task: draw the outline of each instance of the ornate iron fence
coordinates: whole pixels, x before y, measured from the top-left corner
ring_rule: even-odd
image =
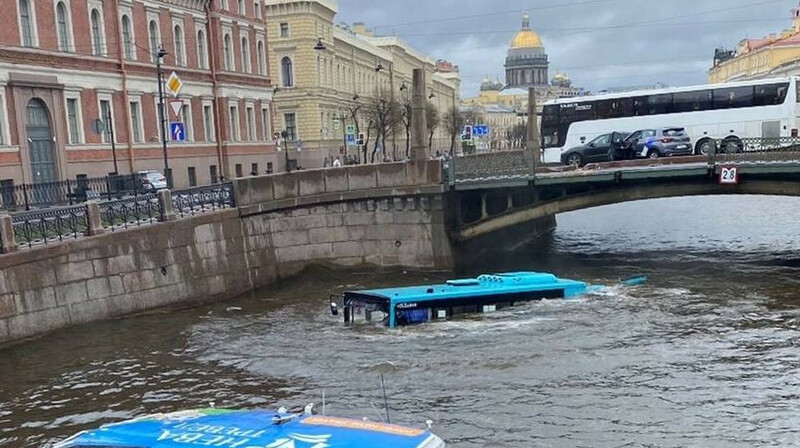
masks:
[[[86,205],[58,209],[30,212],[18,215],[12,217],[12,222],[15,240],[20,247],[31,248],[38,245],[46,245],[53,242],[79,238],[89,233],[89,219]]]
[[[120,229],[126,229],[147,224],[151,224],[158,221],[162,214],[162,207],[157,194],[151,193],[130,198],[105,202],[99,204],[100,216],[103,228],[113,231]]]
[[[233,187],[233,183],[224,183],[220,184],[173,191],[172,196],[173,210],[175,214],[181,217],[188,215],[192,216],[208,212],[227,208],[231,208],[235,206]]]
[[[0,209],[10,211],[29,210],[38,208],[78,204],[90,200],[111,200],[147,192],[149,185],[144,184],[137,174],[91,178],[81,176],[74,179],[63,181],[16,185],[10,180],[0,181]]]
[[[517,178],[526,178],[532,175],[531,164],[525,151],[503,151],[458,157],[449,161],[450,173],[447,177],[454,182],[459,182],[506,178],[510,179]]]
[[[764,162],[797,161],[800,157],[800,138],[796,137],[782,137],[778,138],[761,138],[729,139],[719,142],[718,147],[714,155],[714,161],[719,163],[734,162]]]

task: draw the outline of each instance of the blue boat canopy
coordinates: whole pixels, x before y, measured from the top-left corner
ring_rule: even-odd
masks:
[[[370,447],[393,448],[444,448],[444,442],[429,431],[382,423],[316,415],[261,411],[239,411],[219,409],[205,409],[147,416],[124,422],[105,425],[98,429],[83,432],[55,445],[54,448],[181,448],[204,447],[231,448],[361,448]]]

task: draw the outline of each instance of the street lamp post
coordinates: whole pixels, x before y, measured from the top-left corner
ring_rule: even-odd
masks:
[[[163,79],[161,67],[161,59],[168,54],[165,50],[162,43],[158,48],[157,59],[157,71],[159,100],[159,111],[161,115],[160,125],[161,129],[162,145],[164,164],[164,174],[167,180],[168,187],[173,188],[171,169],[170,171],[168,160],[167,144],[166,121],[167,119],[164,104]]]

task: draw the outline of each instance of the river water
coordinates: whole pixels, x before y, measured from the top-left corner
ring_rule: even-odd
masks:
[[[532,304],[492,315],[397,330],[346,328],[326,312],[327,293],[343,289],[437,281],[452,276],[448,273],[374,272],[335,272],[319,269],[231,302],[185,311],[139,317],[69,329],[0,351],[0,447],[38,447],[85,428],[150,413],[205,406],[268,407],[320,402],[324,389],[328,414],[385,419],[379,376],[385,375],[391,422],[419,426],[433,419],[434,429],[454,447],[755,447],[800,445],[800,223],[800,200],[795,198],[747,197],[671,199],[622,204],[558,216],[558,229],[531,246],[491,259],[461,275],[496,270],[549,270],[566,277],[611,284],[628,275],[648,275],[648,284],[633,288],[615,288],[582,299]]]

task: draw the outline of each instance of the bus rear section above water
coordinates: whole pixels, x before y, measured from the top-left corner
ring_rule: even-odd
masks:
[[[513,306],[518,303],[547,299],[568,298],[585,293],[588,287],[585,283],[573,280],[561,279],[550,273],[521,272],[504,274],[482,275],[473,279],[450,280],[442,284],[416,286],[345,292],[343,296],[344,323],[362,323],[384,325],[390,327],[418,324],[440,320],[446,320],[462,314],[475,314],[492,312]]]

